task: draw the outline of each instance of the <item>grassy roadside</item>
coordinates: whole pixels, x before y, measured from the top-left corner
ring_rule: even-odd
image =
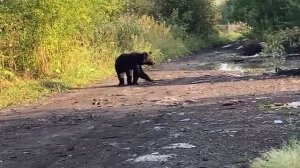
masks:
[[[96,80],[102,80],[114,76],[115,74],[113,67],[113,63],[111,61],[105,68],[101,69],[97,69],[87,70],[83,68],[80,72],[76,72],[77,75],[69,74],[63,76],[65,77],[58,79],[51,79],[31,80],[15,79],[10,82],[7,87],[3,87],[0,91],[0,109],[6,107],[13,105],[22,104],[32,102],[37,100],[43,96],[56,92],[60,92],[76,87],[85,87],[91,84]],[[222,34],[217,37],[212,37],[207,40],[203,40],[199,42],[195,43],[192,41],[188,40],[187,46],[191,47],[190,51],[178,53],[183,55],[189,53],[193,50],[207,48],[217,45],[225,44],[231,42],[240,38],[240,35],[236,33],[231,33],[229,34]],[[160,63],[171,57],[173,55],[161,56],[158,59]],[[188,44],[192,42],[194,44]],[[176,53],[173,54],[176,55]]]
[[[288,144],[284,145],[281,149],[274,149],[266,153],[260,158],[255,159],[251,164],[251,168],[299,168],[300,166],[300,141],[294,140],[293,140]]]
[[[44,96],[52,93],[65,91],[75,87],[84,87],[89,85],[93,83],[93,81],[100,79],[105,79],[113,76],[114,72],[113,69],[108,69],[105,71],[95,71],[89,75],[87,73],[80,78],[74,76],[70,76],[67,78],[59,79],[47,79],[49,80],[44,79],[38,80],[26,80],[18,79],[13,81],[9,83],[9,86],[5,87],[0,90],[0,109],[13,105],[28,103],[35,101]]]

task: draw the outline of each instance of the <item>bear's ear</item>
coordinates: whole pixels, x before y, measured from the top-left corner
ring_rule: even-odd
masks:
[[[152,54],[151,50],[150,52],[149,50],[149,54]]]
[[[146,58],[150,55],[146,52],[143,53],[144,58]]]

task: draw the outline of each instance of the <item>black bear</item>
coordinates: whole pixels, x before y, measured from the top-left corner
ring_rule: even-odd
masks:
[[[262,46],[259,41],[255,40],[248,40],[250,41],[246,41],[243,45],[242,52],[243,50],[242,54],[246,56],[251,56],[256,54],[262,52],[263,47]]]
[[[127,77],[127,84],[130,85],[138,85],[137,81],[139,77],[148,81],[153,81],[142,69],[142,65],[153,65],[155,64],[151,57],[151,52],[145,52],[141,53],[137,52],[134,52],[130,53],[126,53],[122,54],[116,59],[115,64],[115,68],[119,81],[119,86],[123,86],[125,85],[124,81],[125,73]],[[133,81],[132,79],[133,76]]]
[[[300,54],[300,40],[291,39],[283,43],[283,45],[285,53],[290,54]]]

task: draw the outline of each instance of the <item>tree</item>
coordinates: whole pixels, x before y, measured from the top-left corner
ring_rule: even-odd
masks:
[[[300,24],[300,20],[299,16],[300,10],[300,0],[263,0],[265,1],[257,0],[228,0],[227,5],[228,11],[232,11],[230,12],[229,17],[231,21],[240,21],[246,23],[254,29],[254,31],[260,32],[266,30],[277,30],[288,27],[299,26]]]
[[[208,35],[216,32],[216,26],[220,18],[220,14],[214,1],[210,0],[156,0],[156,2],[159,7],[160,17],[167,21],[171,24],[176,24],[185,27],[188,32],[203,35]]]

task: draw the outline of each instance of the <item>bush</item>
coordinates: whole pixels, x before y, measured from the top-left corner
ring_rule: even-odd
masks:
[[[208,0],[179,0],[181,1],[175,0],[155,0],[156,4],[157,3],[159,15],[158,17],[168,22],[171,26],[175,26],[182,29],[186,30],[186,32],[203,36],[211,35],[217,32],[217,25],[220,18],[220,13],[214,1]]]
[[[287,27],[291,27],[296,26],[300,24],[299,14],[300,10],[300,0],[274,0],[270,1],[252,0],[251,1],[247,0],[228,0],[226,6],[227,6],[226,13],[230,21],[236,21],[246,23],[253,28],[253,31],[259,34],[264,31],[270,31],[283,29]]]
[[[265,40],[264,48],[264,52],[267,53],[276,53],[280,56],[281,55],[285,52],[289,53],[292,48],[294,48],[295,52],[296,52],[300,53],[300,31],[299,27],[294,27],[290,29],[289,28],[282,30],[277,31],[270,34],[269,32],[265,32],[264,35],[264,42]]]

